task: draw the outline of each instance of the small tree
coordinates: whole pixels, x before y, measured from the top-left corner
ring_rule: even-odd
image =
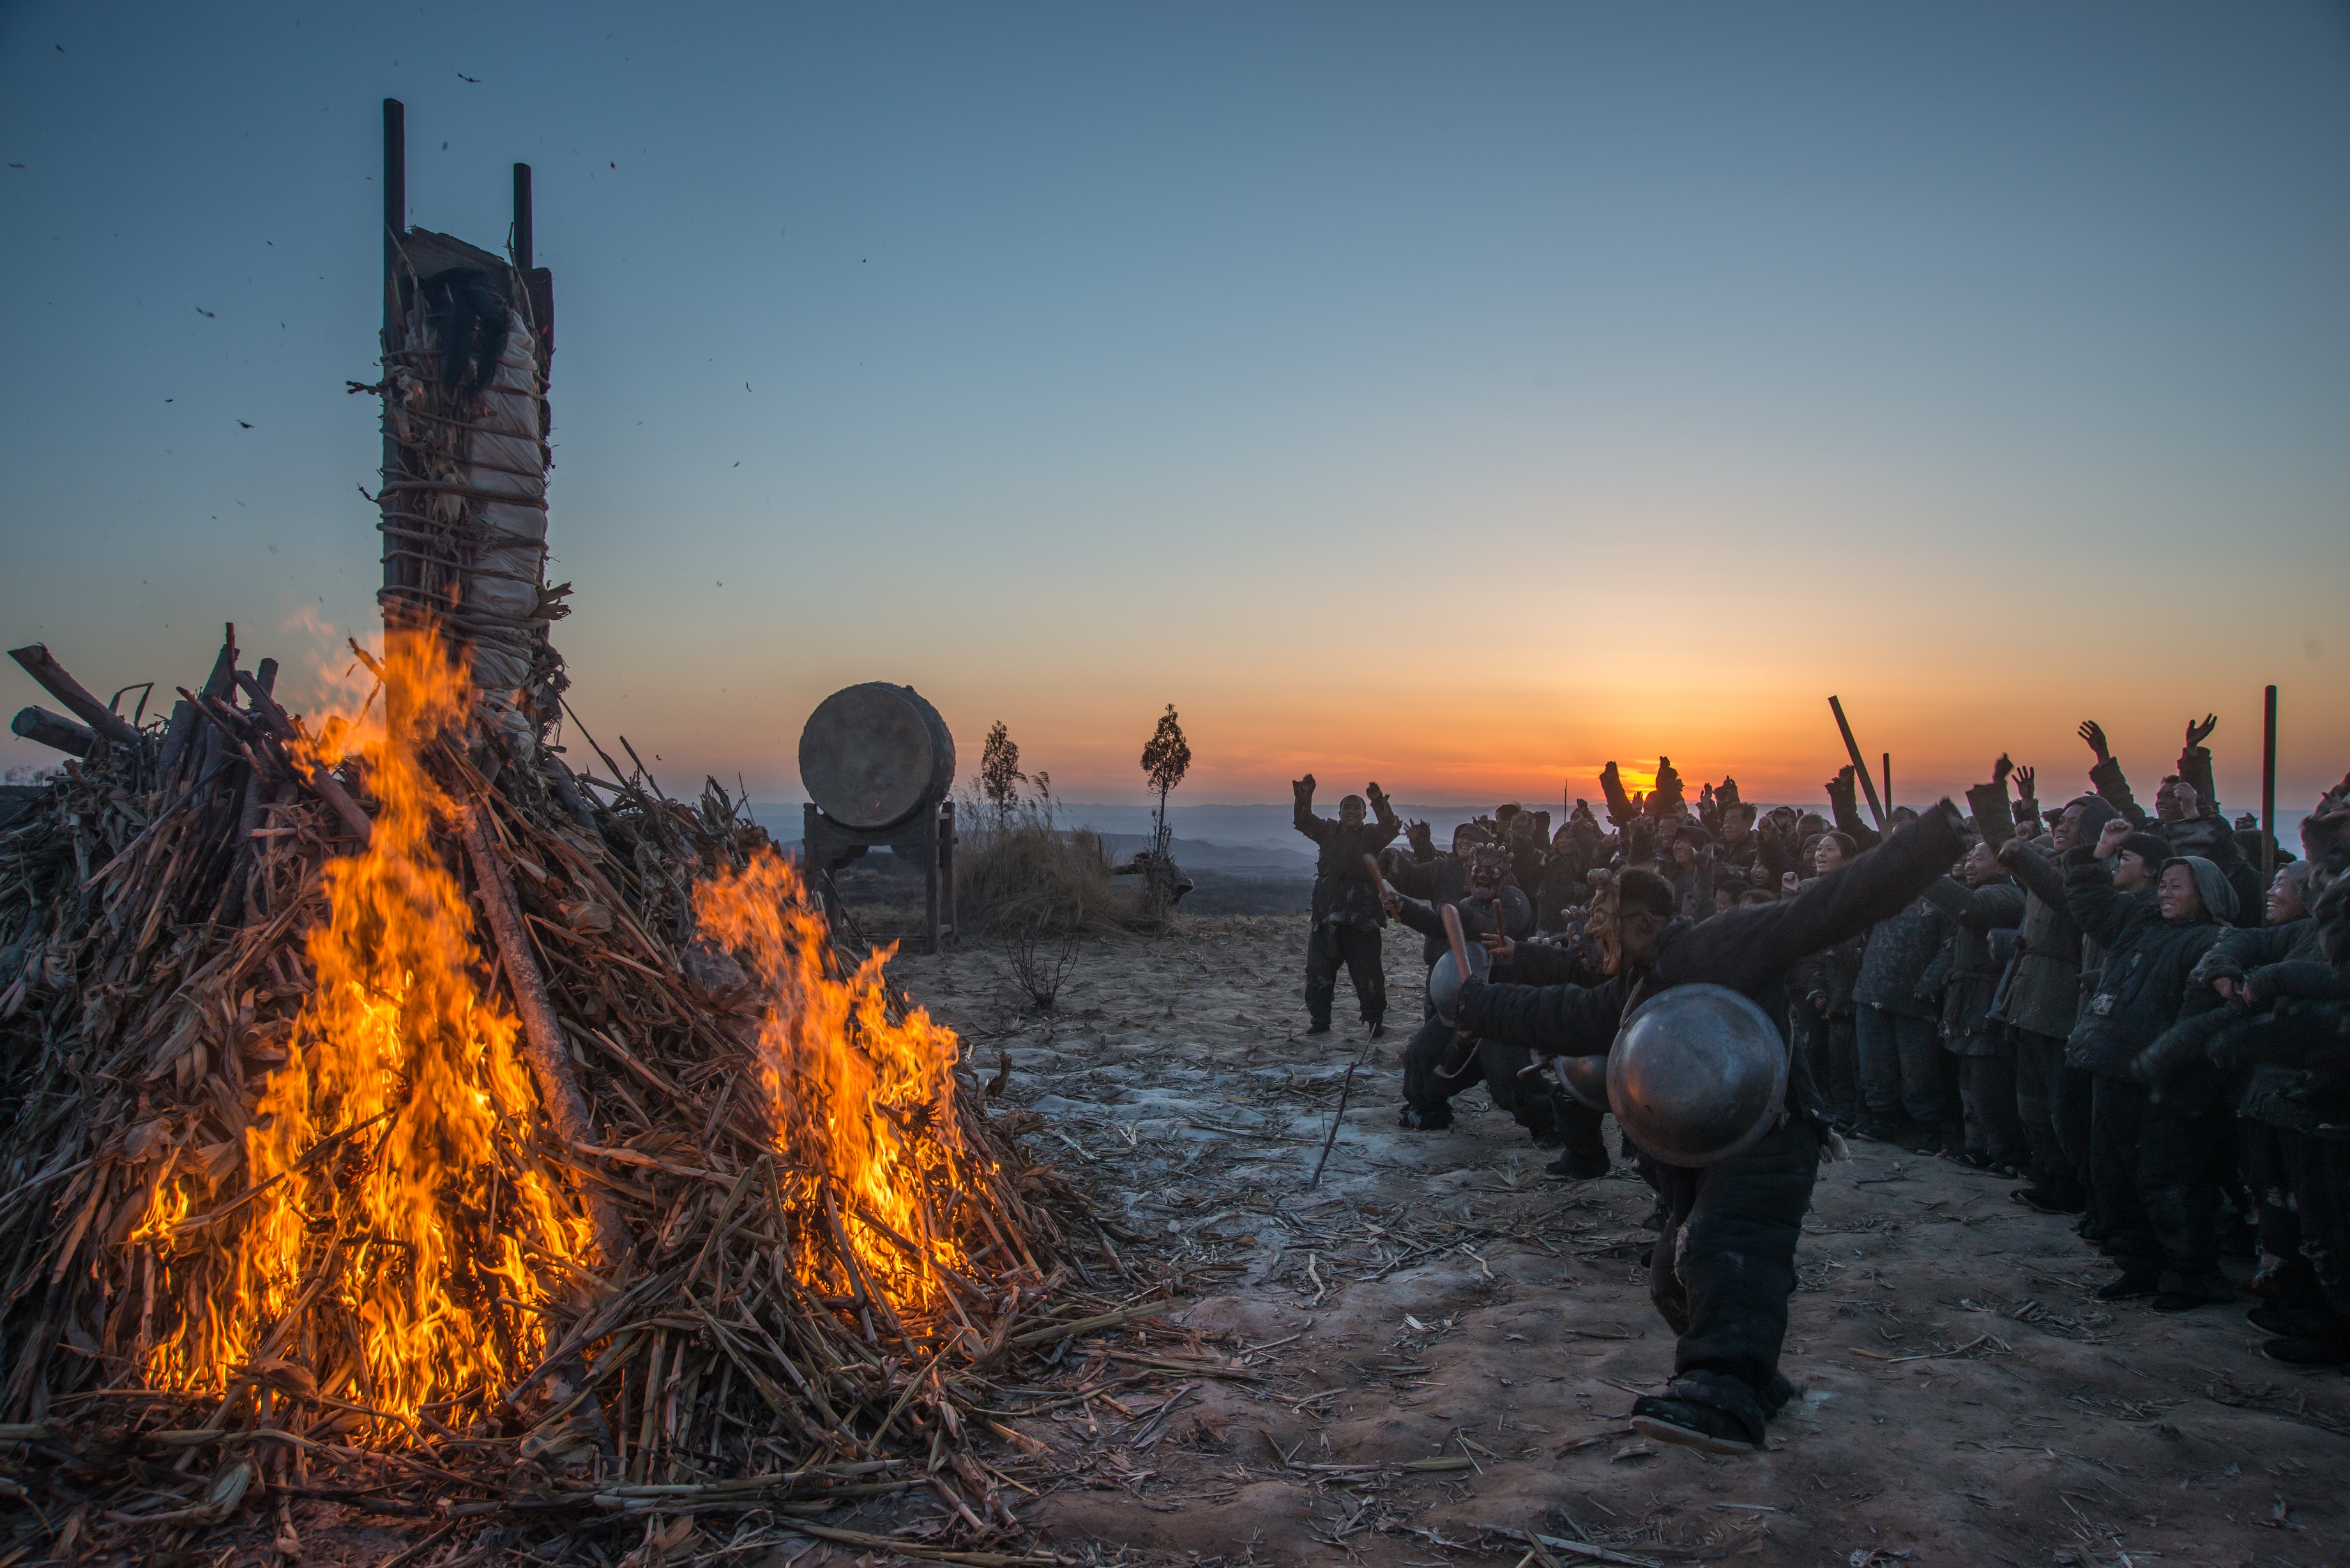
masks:
[[[1019,768],[1019,747],[1009,736],[1006,725],[999,720],[992,726],[983,744],[978,779],[981,793],[992,806],[999,821],[1008,816],[1017,800],[1019,785],[1027,780]]]
[[[1163,857],[1169,855],[1171,833],[1166,823],[1167,797],[1183,780],[1191,761],[1191,753],[1173,704],[1169,703],[1141,756],[1140,763],[1149,786],[1159,796],[1154,817],[1154,855]]]

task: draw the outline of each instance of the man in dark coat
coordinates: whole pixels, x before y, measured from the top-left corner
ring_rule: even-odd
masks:
[[[1364,798],[1351,795],[1343,798],[1336,823],[1313,814],[1314,777],[1310,774],[1294,784],[1294,826],[1319,846],[1311,905],[1313,923],[1306,956],[1305,995],[1311,1035],[1329,1032],[1338,970],[1342,962],[1349,974],[1367,1032],[1375,1038],[1381,1033],[1386,999],[1379,936],[1386,920],[1372,873],[1365,860],[1397,836],[1401,826],[1386,795],[1374,782],[1366,787],[1377,821],[1367,822]]]
[[[1928,989],[1928,978],[1950,927],[1939,910],[1921,897],[1869,931],[1855,994],[1856,1041],[1866,1110],[1862,1136],[1931,1155],[1963,1140],[1960,1112],[1936,1037],[1939,1002]]]
[[[1599,836],[1596,823],[1587,818],[1571,819],[1553,837],[1553,852],[1544,868],[1542,878],[1534,893],[1538,932],[1545,936],[1565,937],[1581,930],[1592,893],[1589,874],[1598,861]]]
[[[1677,1334],[1676,1375],[1666,1395],[1636,1399],[1634,1424],[1659,1439],[1733,1454],[1760,1448],[1766,1424],[1794,1391],[1778,1370],[1798,1239],[1827,1132],[1826,1109],[1804,1060],[1790,1062],[1787,1098],[1773,1128],[1747,1150],[1701,1168],[1654,1162],[1665,1221],[1651,1259],[1651,1297]],[[1671,919],[1672,889],[1658,877],[1627,872],[1618,884],[1619,972],[1598,986],[1469,984],[1459,1004],[1463,1030],[1548,1055],[1589,1056],[1608,1052],[1625,1018],[1645,999],[1680,983],[1718,983],[1752,998],[1785,1032],[1787,971],[1801,957],[1854,935],[1906,907],[1962,852],[1961,817],[1946,800],[1920,819],[1893,832],[1884,845],[1783,900],[1737,909],[1697,925]],[[1528,959],[1538,948],[1520,947],[1520,978],[1541,979]]]
[[[1403,1068],[1405,1104],[1398,1119],[1403,1127],[1433,1131],[1451,1125],[1451,1098],[1481,1082],[1485,1084],[1496,1107],[1512,1115],[1540,1144],[1552,1142],[1559,1136],[1549,1077],[1524,1074],[1532,1060],[1528,1053],[1493,1041],[1462,1041],[1452,1025],[1431,1014],[1405,1048]],[[1500,846],[1480,845],[1471,857],[1469,888],[1450,904],[1461,921],[1465,941],[1473,944],[1496,934],[1504,945],[1533,935],[1532,904],[1510,881],[1510,857]],[[1440,955],[1449,946],[1438,904],[1402,897],[1391,888],[1385,909],[1399,922],[1425,935]]]
[[[2247,1314],[2253,1325],[2278,1336],[2262,1347],[2269,1358],[2297,1366],[2350,1365],[2350,1265],[2321,1229],[2336,1199],[2329,1189],[2329,1125],[2339,1121],[2313,1101],[2310,1039],[2339,1055],[2339,1044],[2306,1028],[2314,1004],[2350,1002],[2350,983],[2324,957],[2321,929],[2309,910],[2310,866],[2300,861],[2278,870],[2267,900],[2267,927],[2225,931],[2190,972],[2190,997],[2202,997],[2204,1012],[2190,1004],[2178,1023],[2139,1055],[2132,1069],[2140,1081],[2168,1096],[2179,1078],[2194,1085],[2208,1064],[2230,1075],[2242,1175],[2256,1199],[2260,1266],[2247,1288],[2268,1302]]]
[[[2085,965],[2082,933],[2071,916],[2061,871],[2052,857],[2095,838],[2116,814],[2100,796],[2086,794],[2073,800],[2056,814],[2045,843],[2012,840],[2000,850],[2000,862],[2023,884],[2026,897],[2015,958],[1997,1005],[2016,1038],[2018,1109],[2033,1149],[2032,1180],[2013,1198],[2043,1213],[2081,1213],[2087,1208],[2093,1076],[2065,1064],[2064,1048],[2080,1010]]]
[[[1925,894],[1950,921],[1950,965],[1945,980],[1941,1033],[1944,1048],[1959,1059],[1962,1104],[1967,1123],[1965,1154],[1969,1163],[2012,1176],[2031,1159],[2026,1134],[2017,1110],[2015,1048],[2005,1026],[1991,1016],[2002,966],[1994,957],[1994,933],[2014,931],[2022,923],[2025,895],[1999,867],[1991,836],[1971,846],[1957,877],[1939,878]],[[1993,821],[1989,832],[2012,837],[2012,824]],[[1980,808],[1976,815],[1980,826],[1989,814]]]
[[[2095,992],[2086,1002],[2068,1044],[2068,1062],[2095,1074],[2091,1168],[2106,1250],[2123,1272],[2096,1293],[2106,1301],[2151,1296],[2158,1310],[2181,1311],[2232,1295],[2234,1287],[2219,1273],[2218,1194],[2226,1174],[2219,1076],[2208,1069],[2150,1103],[2147,1087],[2132,1072],[2138,1054],[2178,1021],[2189,1000],[2189,975],[2234,914],[2232,888],[2208,859],[2168,857],[2167,843],[2119,818],[2106,825],[2094,848],[2076,847],[2065,856],[2065,890],[2074,921],[2106,950]]]

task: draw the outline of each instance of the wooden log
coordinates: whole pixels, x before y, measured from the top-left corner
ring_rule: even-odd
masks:
[[[158,767],[160,775],[167,784],[172,782],[190,739],[197,731],[199,722],[193,704],[184,698],[174,702],[159,757]]]
[[[139,731],[79,684],[51,655],[44,644],[37,643],[10,650],[10,656],[31,676],[100,737],[135,748],[142,738]]]
[[[228,700],[234,689],[234,680],[238,655],[234,623],[225,623],[224,644],[213,668],[202,690],[205,696],[218,700]]]
[[[37,706],[28,706],[15,715],[11,724],[12,733],[72,755],[85,757],[100,744],[97,733],[88,727]]]
[[[573,1072],[557,1020],[524,928],[515,889],[488,835],[478,803],[463,809],[463,836],[482,891],[484,910],[512,988],[525,1033],[525,1054],[538,1085],[542,1103],[554,1131],[567,1145],[595,1147],[598,1142],[585,1096]],[[590,1189],[584,1196],[604,1267],[617,1270],[633,1249],[631,1238],[619,1207],[603,1192]]]
[[[363,843],[371,841],[372,823],[328,767],[306,765],[299,751],[289,753],[287,757],[306,784],[331,806]],[[234,673],[235,683],[245,691],[262,724],[283,742],[299,742],[299,730],[275,700],[271,691],[276,673],[276,661],[264,659],[261,679],[241,670]]]
[[[1858,782],[1880,831],[1886,828],[1887,820],[1885,805],[1880,803],[1872,773],[1866,766],[1837,696],[1831,694],[1828,701]]]

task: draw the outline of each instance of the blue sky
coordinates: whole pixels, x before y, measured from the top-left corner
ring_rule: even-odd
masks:
[[[906,680],[937,701],[970,753],[995,718],[1076,794],[1139,792],[1133,758],[1163,701],[1184,709],[1203,798],[1274,799],[1295,773],[1366,774],[1421,797],[1534,796],[1611,755],[1794,787],[1835,761],[1828,690],[1920,791],[1966,782],[2002,748],[2066,776],[2087,761],[2070,728],[2097,715],[2150,788],[2189,711],[2220,710],[2222,794],[2245,805],[2262,681],[2285,687],[2287,798],[2350,766],[2350,635],[2340,631],[2350,433],[2350,30],[2341,6],[627,7],[88,8],[14,5],[1,14],[0,300],[16,373],[0,381],[0,634],[47,643],[93,687],[200,676],[224,618],[300,671],[373,618],[373,410],[342,383],[374,377],[380,99],[407,102],[412,221],[494,245],[504,236],[510,162],[536,166],[538,256],[556,275],[555,577],[577,582],[578,614],[558,627],[583,715],[671,763],[791,799],[797,727],[825,692],[859,679]]]

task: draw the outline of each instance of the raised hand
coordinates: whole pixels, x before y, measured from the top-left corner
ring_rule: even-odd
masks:
[[[2036,769],[2020,766],[2015,768],[2013,774],[2018,797],[2022,800],[2036,802]]]
[[[2003,752],[1995,763],[1992,776],[1992,783],[2003,783],[2014,770],[2015,765],[2008,754]]]
[[[2185,747],[2191,750],[2200,745],[2216,729],[2218,720],[2215,714],[2207,714],[2206,718],[2199,723],[2191,720],[2188,722],[2185,731]]]
[[[2134,824],[2125,817],[2116,817],[2104,825],[2095,853],[2096,859],[2108,858],[2117,851],[2124,841],[2137,829]]]
[[[1366,784],[1366,796],[1375,805],[1385,801],[1387,797],[1376,782],[1370,782]]]
[[[1300,780],[1293,781],[1293,791],[1298,799],[1310,802],[1315,790],[1316,781],[1314,775],[1309,774]]]
[[[1513,959],[1516,943],[1504,934],[1497,930],[1481,933],[1479,940],[1495,963],[1508,963]]]
[[[2111,761],[2111,754],[2106,736],[2100,725],[2094,721],[2084,721],[2076,730],[2080,737],[2092,750],[2096,762],[2101,764]]]

